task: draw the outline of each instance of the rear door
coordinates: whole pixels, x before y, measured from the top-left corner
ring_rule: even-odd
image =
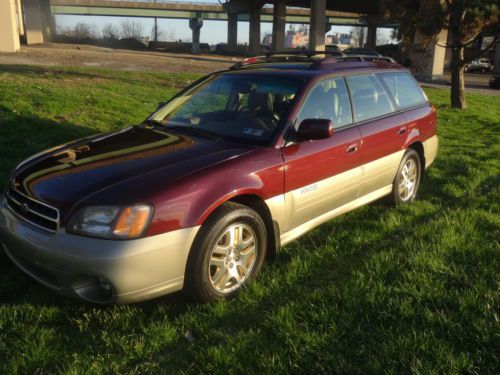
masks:
[[[359,128],[354,126],[348,92],[343,78],[330,78],[320,82],[312,89],[300,110],[295,122],[296,129],[304,119],[331,119],[334,125],[334,135],[330,138],[322,140],[296,143],[284,147],[283,154],[285,165],[285,202],[287,217],[285,226],[282,230],[287,231],[318,217],[357,198],[358,194],[358,187],[361,175],[361,140]]]
[[[402,148],[406,131],[405,124],[406,120],[403,114],[396,113],[396,106],[374,74],[364,74],[346,77],[353,105],[354,118],[360,130],[363,144],[362,151],[362,175],[359,195],[363,196],[381,189],[386,189],[392,184],[403,153]]]

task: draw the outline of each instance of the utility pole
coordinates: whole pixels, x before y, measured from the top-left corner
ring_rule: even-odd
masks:
[[[154,42],[155,48],[158,48],[158,32],[157,17],[155,17],[154,20]],[[158,0],[154,0],[155,5],[157,1]]]

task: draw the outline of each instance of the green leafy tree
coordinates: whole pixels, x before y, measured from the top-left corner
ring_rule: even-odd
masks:
[[[452,108],[458,108],[463,110],[467,108],[464,85],[464,69],[467,64],[485,54],[495,46],[500,34],[500,0],[381,0],[381,7],[386,16],[399,21],[398,36],[411,44],[413,37],[418,30],[426,39],[429,44],[442,30],[448,30],[448,40],[444,47],[451,49],[451,104]],[[490,35],[495,36],[487,48],[466,59],[464,55],[464,48],[481,35]]]

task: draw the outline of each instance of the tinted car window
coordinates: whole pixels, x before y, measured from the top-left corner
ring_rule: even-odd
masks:
[[[149,121],[154,121],[173,130],[195,132],[199,134],[209,134],[232,141],[242,141],[246,143],[263,144],[270,140],[279,123],[289,109],[296,94],[301,87],[302,82],[289,78],[235,74],[224,74],[213,76],[202,82],[198,83],[170,101],[150,117]]]
[[[350,89],[354,107],[354,114],[356,121],[362,121],[384,115],[394,111],[393,105],[382,86],[378,81],[374,75],[358,75],[356,76],[350,76],[346,78],[349,89]]]
[[[333,122],[334,128],[339,128],[352,123],[352,113],[347,89],[343,78],[338,78],[334,79],[328,79],[320,83],[312,90],[300,111],[296,124],[297,127],[304,119],[329,119]]]
[[[378,75],[387,87],[390,93],[393,97],[398,107],[401,108],[413,106],[425,103],[426,101],[422,91],[413,77],[408,73],[386,73]]]

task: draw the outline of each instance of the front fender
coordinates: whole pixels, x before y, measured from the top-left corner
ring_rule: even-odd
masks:
[[[210,214],[223,203],[237,196],[250,194],[255,195],[265,200],[284,193],[284,165],[280,149],[263,148],[241,157],[230,160],[177,181],[171,187],[154,198],[155,214],[147,235],[156,235],[170,231],[202,225]]]

